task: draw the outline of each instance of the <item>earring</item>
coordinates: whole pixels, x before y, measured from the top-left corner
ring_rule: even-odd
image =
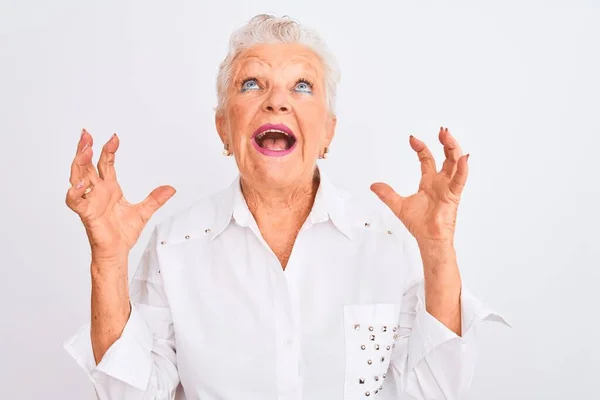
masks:
[[[230,156],[232,154],[229,150],[229,144],[224,144],[224,149],[222,153],[225,156]]]
[[[327,157],[328,152],[329,154],[329,148],[327,147],[325,147],[322,155],[319,156],[320,159],[326,159]]]

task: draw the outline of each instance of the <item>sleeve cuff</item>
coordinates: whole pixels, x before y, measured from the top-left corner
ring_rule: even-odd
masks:
[[[461,291],[461,318],[462,336],[459,336],[426,311],[424,299],[424,287],[420,286],[417,297],[416,314],[412,329],[411,336],[409,343],[409,356],[410,364],[413,368],[426,356],[439,346],[448,341],[453,340],[457,340],[463,345],[470,343],[474,339],[474,335],[471,334],[476,326],[485,321],[493,321],[498,322],[510,327],[510,325],[497,313],[488,309],[466,289],[463,287]]]
[[[90,333],[91,324],[87,323],[74,335],[63,344],[65,349],[85,371],[93,383],[101,383],[109,377],[122,381],[140,390],[146,390],[151,375],[153,363],[151,352],[153,345],[153,336],[136,308],[132,303],[130,316],[119,339],[117,339],[107,351],[98,365],[96,365],[92,349]]]

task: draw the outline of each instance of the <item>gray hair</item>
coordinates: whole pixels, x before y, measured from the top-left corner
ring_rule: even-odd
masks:
[[[255,45],[274,43],[296,43],[301,44],[312,50],[322,62],[325,74],[324,79],[326,100],[331,114],[335,113],[335,103],[337,87],[340,79],[339,67],[335,58],[323,40],[316,32],[301,25],[287,16],[280,17],[264,14],[260,14],[255,16],[244,26],[237,30],[231,35],[228,54],[220,65],[217,80],[217,94],[218,104],[215,111],[219,114],[222,112],[227,101],[227,89],[232,77],[232,64],[237,55]]]

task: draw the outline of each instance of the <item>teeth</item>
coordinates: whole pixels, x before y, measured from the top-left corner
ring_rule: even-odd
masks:
[[[277,133],[281,133],[287,136],[291,136],[288,133],[283,131],[274,129],[272,129],[264,131],[259,134],[258,134],[256,138],[259,139],[263,137],[266,134],[270,132]]]

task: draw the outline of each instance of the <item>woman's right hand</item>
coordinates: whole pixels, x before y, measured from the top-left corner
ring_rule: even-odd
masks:
[[[77,152],[71,166],[70,182],[71,186],[67,193],[66,200],[66,205],[79,216],[86,230],[92,253],[92,262],[99,263],[109,263],[113,261],[126,259],[131,249],[138,240],[146,224],[154,213],[172,197],[176,191],[172,186],[160,186],[155,189],[141,202],[137,204],[131,204],[125,198],[118,182],[114,166],[115,154],[119,146],[119,139],[115,133],[103,147],[96,169],[92,163],[93,153],[92,147],[94,138],[84,129],[77,147]],[[85,195],[86,189],[91,186],[91,191]]]

